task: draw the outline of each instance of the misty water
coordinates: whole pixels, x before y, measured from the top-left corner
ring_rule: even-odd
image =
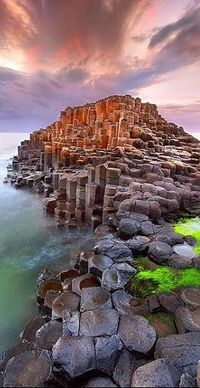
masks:
[[[53,217],[44,217],[42,205],[42,198],[28,191],[16,189],[11,185],[2,182],[7,173],[6,167],[9,162],[9,158],[15,153],[16,155],[17,146],[21,140],[28,138],[28,134],[0,133],[0,353],[4,352],[7,348],[18,342],[19,334],[25,323],[33,317],[37,312],[35,293],[35,286],[37,277],[40,271],[44,268],[54,268],[58,271],[69,268],[77,254],[88,245],[90,237],[90,233],[85,230],[81,231],[74,231],[70,232],[66,230],[57,229]]]

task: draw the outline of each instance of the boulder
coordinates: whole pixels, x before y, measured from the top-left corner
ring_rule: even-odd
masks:
[[[111,297],[110,293],[101,287],[91,287],[89,288],[84,288],[82,291],[81,298],[80,311],[83,312],[89,310],[91,310],[102,307],[103,308],[112,308],[112,304]]]
[[[132,379],[132,387],[177,387],[179,382],[180,377],[180,373],[174,365],[164,359],[158,359],[138,368],[134,373]]]
[[[120,320],[118,331],[118,335],[124,344],[128,349],[128,350],[146,354],[152,349],[155,343],[156,339],[156,333],[153,327],[149,324],[148,320],[141,316],[137,315],[131,316],[133,315],[121,315]]]
[[[50,357],[49,352],[45,350],[40,351],[36,350],[37,351],[28,351],[15,356],[8,363],[5,370],[3,384],[4,387],[40,387],[45,385],[52,377],[52,365]]]
[[[182,290],[180,295],[182,300],[186,305],[191,306],[195,308],[200,307],[200,289],[198,288],[186,288]]]
[[[200,332],[187,332],[189,333],[171,335],[165,338],[158,339],[155,350],[155,358],[164,358],[169,361],[174,363],[174,364],[181,373],[188,373],[195,377],[197,370],[197,364],[200,358]]]
[[[177,293],[173,292],[169,292],[171,293],[163,293],[158,295],[159,302],[162,308],[169,313],[170,313],[174,314],[177,307],[178,307],[184,304],[183,303],[180,297]]]
[[[116,334],[118,327],[119,315],[116,310],[112,309],[102,308],[92,310],[83,312],[81,315],[80,326],[80,335],[92,336],[93,337],[107,335],[112,335]]]
[[[52,317],[55,319],[59,318],[63,318],[63,314],[64,310],[75,311],[77,311],[79,307],[80,301],[80,297],[74,293],[67,291],[65,291],[65,292],[59,295],[54,301],[52,305]]]
[[[193,388],[191,387],[196,387],[196,383],[195,378],[188,374],[189,373],[184,373],[183,375],[182,373],[179,384],[179,388],[190,387]],[[197,381],[197,385],[198,387],[198,383]]]
[[[96,338],[96,343],[95,347],[96,355],[97,369],[100,371],[105,373],[109,375],[112,375],[123,347],[122,343],[117,335],[111,335],[113,336],[106,337],[102,337]]]
[[[116,290],[124,287],[136,271],[135,269],[131,267],[133,271],[127,273],[125,266],[125,264],[127,265],[126,266],[130,267],[128,264],[124,263],[121,263],[121,264],[117,264],[118,266],[122,264],[123,266],[121,266],[118,270],[118,267],[114,267],[110,269],[106,269],[103,273],[102,278],[102,286],[109,291]],[[126,270],[122,270],[123,267]]]
[[[175,319],[176,325],[178,329],[179,333],[182,333],[190,331],[200,331],[200,308],[196,308],[195,310],[191,310],[187,307],[178,307],[175,312]]]
[[[127,350],[123,350],[119,358],[113,373],[113,378],[117,385],[121,387],[130,387],[131,385],[131,381],[133,373],[135,359],[133,354]]]
[[[56,343],[53,347],[52,354],[53,362],[57,365],[61,366],[64,371],[68,374],[70,378],[74,378],[81,375],[85,373],[96,369],[95,350],[93,341],[91,337],[83,336],[79,337],[79,336],[75,337],[69,336],[62,336]]]
[[[132,298],[132,296],[123,290],[116,290],[112,295],[112,300],[115,308],[119,313],[120,314],[126,314],[130,313],[130,302]]]
[[[127,239],[132,237],[136,234],[137,234],[140,228],[140,226],[138,222],[130,218],[124,218],[126,219],[122,219],[119,224],[119,234],[120,238],[122,238]]]
[[[173,252],[173,250],[169,244],[163,242],[157,241],[153,242],[152,241],[149,245],[148,256],[155,261],[159,263],[166,263],[170,257]]]
[[[108,257],[108,256],[101,254],[97,255],[94,255],[90,258],[88,262],[89,272],[94,275],[97,276],[101,277],[104,270],[111,267],[113,264],[113,260]]]
[[[36,347],[39,349],[46,349],[50,351],[52,350],[52,347],[60,337],[62,334],[62,325],[60,322],[51,320],[53,321],[51,321],[46,323],[37,330],[36,335]]]

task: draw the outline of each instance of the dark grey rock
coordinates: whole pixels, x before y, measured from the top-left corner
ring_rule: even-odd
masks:
[[[80,311],[83,312],[89,310],[91,310],[102,307],[107,308],[112,308],[112,304],[111,297],[110,293],[103,288],[101,287],[92,287],[88,288],[85,288],[82,290],[81,297]]]
[[[132,237],[136,234],[137,234],[140,228],[140,224],[136,221],[130,218],[125,218],[121,220],[119,224],[119,236],[122,238],[127,239]]]
[[[15,356],[8,363],[5,370],[3,384],[4,387],[39,387],[44,386],[46,382],[50,380],[52,376],[52,365],[49,352],[45,350],[40,351],[38,350],[36,351],[28,351]]]
[[[116,310],[113,309],[99,308],[97,309],[96,309],[84,312],[81,314],[80,327],[80,335],[92,336],[93,337],[107,335],[111,335],[116,334],[118,327],[119,315]]]
[[[119,328],[118,331],[118,335],[126,347],[131,351],[136,351],[142,353],[148,353],[153,347],[156,340],[156,333],[153,327],[149,324],[148,320],[141,316],[137,315],[131,316],[133,315],[122,315],[120,318]]]
[[[181,244],[185,241],[184,240],[183,236],[177,233],[171,232],[169,232],[165,234],[160,234],[156,236],[156,241],[164,242],[172,246],[176,244]]]
[[[103,272],[102,279],[102,286],[108,290],[109,291],[120,289],[124,287],[127,283],[128,281],[133,275],[136,271],[133,267],[133,271],[135,272],[129,273],[128,273],[122,270],[118,270],[118,268],[119,267],[115,268],[108,269]],[[122,262],[121,264],[117,264],[119,265],[123,264]]]
[[[195,377],[197,372],[197,364],[200,358],[200,332],[188,332],[188,333],[172,335],[165,338],[161,338],[157,340],[155,351],[155,358],[164,358],[174,363],[174,364],[181,373],[188,373]]]
[[[62,325],[60,322],[56,321],[51,321],[46,323],[36,331],[36,347],[39,349],[46,349],[50,351],[52,350],[52,346],[55,344],[62,334]]]
[[[72,311],[64,310],[63,315],[63,335],[76,336],[78,336],[79,332],[80,324],[80,315],[79,311]]]
[[[177,387],[179,382],[180,373],[174,365],[170,363],[163,359],[158,359],[138,368],[134,373],[132,379],[132,387]]]
[[[72,378],[79,376],[85,373],[96,369],[95,354],[95,350],[93,340],[91,337],[87,337],[85,336],[81,337],[63,336],[57,341],[52,350],[52,354],[53,362],[58,365],[61,365],[67,374]]]
[[[156,241],[149,244],[148,256],[158,263],[166,263],[173,252],[173,251],[170,245],[166,243],[158,241]]]
[[[90,258],[88,262],[89,272],[94,275],[97,276],[101,277],[104,270],[111,267],[113,264],[113,260],[108,257],[108,256],[100,254],[101,255],[94,255]]]
[[[130,312],[130,302],[132,298],[132,296],[123,290],[116,290],[112,295],[112,299],[115,309],[121,314],[126,314]]]
[[[139,254],[143,254],[147,252],[150,241],[150,239],[148,237],[144,236],[138,236],[136,237],[131,239],[127,241],[127,244],[128,246],[131,250],[134,255]]]
[[[135,359],[132,353],[127,350],[123,350],[118,360],[117,364],[113,373],[113,378],[118,385],[118,386],[123,387],[130,387],[131,385],[131,381],[133,373],[134,365],[134,361]]]
[[[121,349],[123,348],[123,344],[122,343],[117,335],[111,335],[113,336],[106,337],[102,337],[96,338],[96,343],[95,347],[96,353],[97,368],[98,370],[107,374],[112,375],[119,357]]]
[[[147,222],[142,222],[141,224],[141,228],[140,233],[145,236],[153,235],[154,233],[153,225],[151,221],[145,221]]]

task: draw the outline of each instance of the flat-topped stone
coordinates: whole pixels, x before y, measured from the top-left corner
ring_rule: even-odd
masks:
[[[80,326],[80,335],[92,336],[93,337],[107,335],[111,335],[116,334],[118,327],[119,315],[116,310],[112,309],[100,308],[92,310],[83,312],[81,315]]]
[[[80,301],[80,297],[76,294],[69,291],[65,291],[65,292],[59,295],[54,301],[52,305],[52,318],[56,319],[57,318],[63,318],[63,314],[64,310],[75,311],[77,311],[79,307]]]
[[[119,324],[118,335],[126,347],[131,351],[135,351],[141,353],[147,353],[151,350],[155,343],[156,339],[156,333],[154,328],[150,324],[147,319],[141,316],[137,315],[134,316],[130,315],[121,315]]]
[[[90,288],[85,288],[82,290],[81,297],[80,311],[83,312],[89,310],[91,310],[102,307],[105,308],[112,308],[112,304],[111,297],[110,293],[103,288],[101,287],[94,287]]]
[[[91,337],[84,336],[78,337],[64,336],[59,339],[53,347],[52,352],[52,358],[54,363],[62,366],[66,373],[72,378],[79,376],[85,373],[93,370],[96,368],[95,353],[94,345],[93,341]]]

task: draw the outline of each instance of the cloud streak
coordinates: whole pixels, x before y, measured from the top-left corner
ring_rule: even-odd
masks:
[[[197,3],[191,5],[188,0],[188,7],[183,8],[181,15],[177,14],[177,19],[164,25],[160,26],[159,21],[159,13],[166,13],[166,0],[160,0],[160,5],[156,7],[157,2],[151,0],[59,0],[59,4],[54,0],[0,0],[0,7],[0,82],[0,130],[32,130],[45,125],[56,119],[56,114],[67,105],[76,105],[117,93],[133,93],[137,95],[142,88],[160,84],[176,70],[189,66],[195,66],[200,60],[200,8]],[[181,121],[181,109],[183,108],[183,121],[178,124],[197,126],[198,112],[192,108],[196,103],[192,102],[187,108],[184,104],[179,104],[162,107],[162,111],[173,118]],[[153,30],[151,24],[153,19],[155,23]],[[192,115],[196,118],[191,120]]]

